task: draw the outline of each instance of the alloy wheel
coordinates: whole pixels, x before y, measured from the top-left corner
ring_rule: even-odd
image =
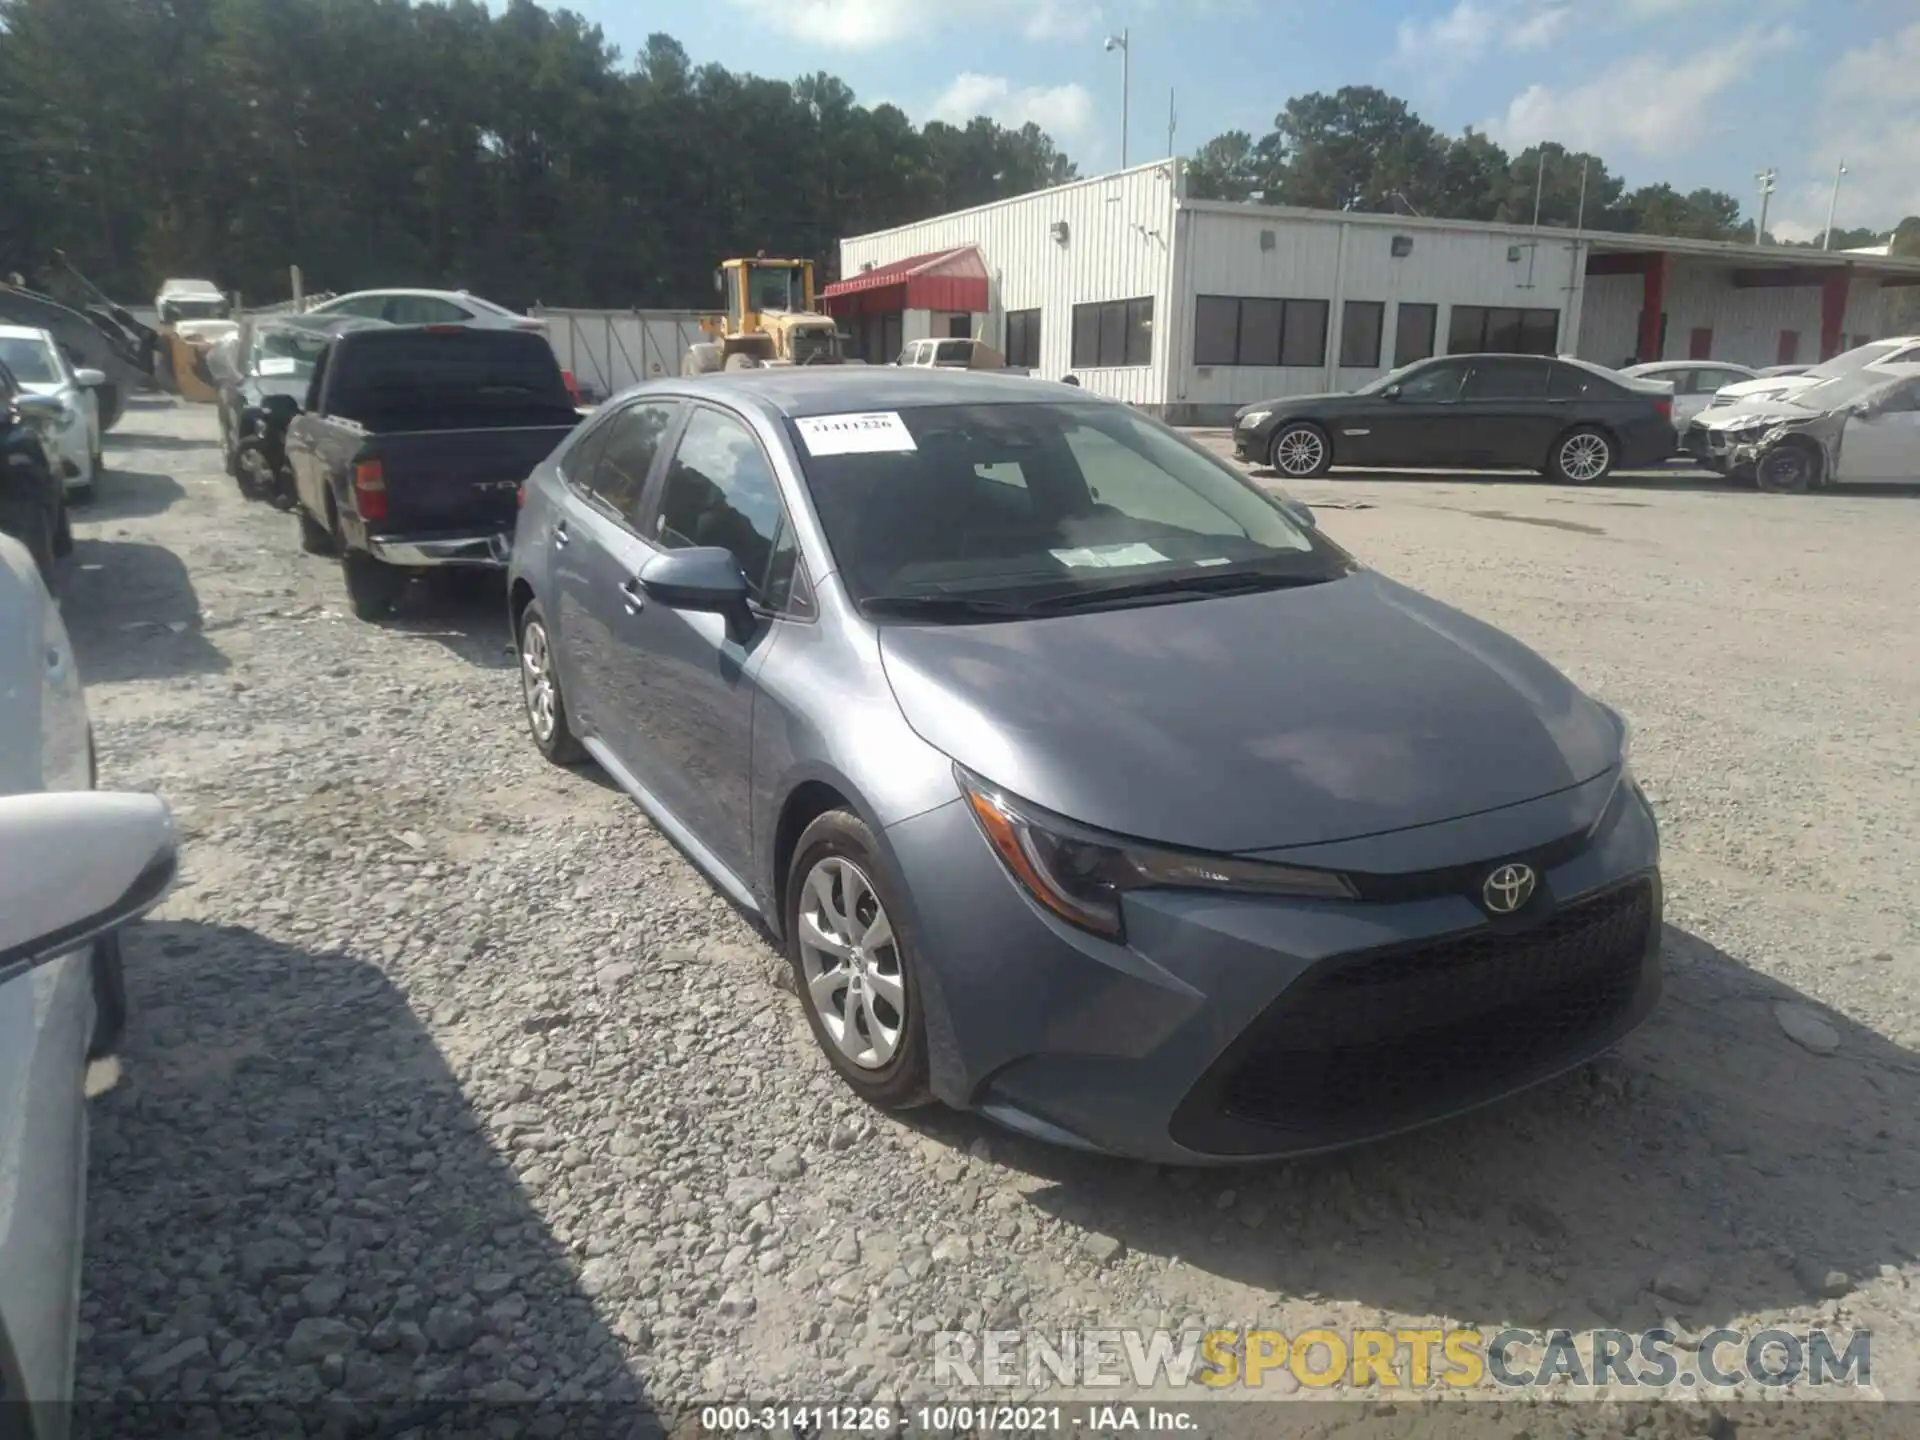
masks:
[[[1602,436],[1588,432],[1569,437],[1560,448],[1559,462],[1562,470],[1571,480],[1584,483],[1597,479],[1607,470],[1610,459],[1610,448]]]
[[[1297,477],[1313,475],[1321,467],[1325,456],[1325,445],[1318,433],[1305,427],[1285,432],[1275,445],[1274,457],[1275,467],[1283,474]]]
[[[845,856],[828,855],[812,867],[804,881],[798,915],[798,942],[805,984],[823,1030],[843,1056],[861,1069],[880,1070],[894,1058],[906,1033],[907,999],[902,961],[891,922],[868,876]]]
[[[525,702],[530,724],[538,740],[544,743],[553,739],[557,720],[557,699],[549,641],[542,623],[537,619],[528,621],[523,627],[521,641],[521,670]]]

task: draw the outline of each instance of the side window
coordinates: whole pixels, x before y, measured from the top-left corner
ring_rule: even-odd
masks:
[[[651,525],[651,538],[664,547],[717,546],[728,549],[738,561],[756,597],[760,598],[783,515],[776,479],[761,445],[741,421],[702,406],[691,414],[669,466]]]
[[[587,427],[568,444],[564,457],[557,463],[561,478],[583,494],[591,493],[588,484],[600,456],[614,431],[616,417],[607,416]]]
[[[1549,367],[1550,373],[1548,393],[1550,399],[1562,400],[1578,398],[1593,392],[1592,377],[1573,366],[1554,364]]]
[[[344,314],[364,318],[372,318],[377,319],[381,317],[385,301],[383,297],[375,296],[364,296],[330,304],[322,308],[324,313]]]
[[[618,518],[637,527],[645,484],[678,407],[669,403],[641,403],[621,411],[603,428],[608,432],[590,471],[583,468],[573,478],[592,498]]]
[[[1911,381],[1890,391],[1881,402],[1879,409],[1881,414],[1906,414],[1920,411],[1920,382]]]
[[[1697,373],[1701,376],[1696,393],[1712,395],[1724,386],[1745,381],[1751,377],[1739,371],[1723,369],[1705,369]]]
[[[1546,398],[1547,392],[1547,366],[1541,363],[1515,360],[1484,360],[1475,363],[1463,389],[1462,399],[1473,401],[1496,400],[1529,400]]]
[[[1400,397],[1402,401],[1424,402],[1431,403],[1458,400],[1467,368],[1464,364],[1434,364],[1400,381]]]
[[[447,301],[432,296],[395,296],[387,300],[382,317],[393,324],[441,324],[462,323],[472,318],[464,309]]]

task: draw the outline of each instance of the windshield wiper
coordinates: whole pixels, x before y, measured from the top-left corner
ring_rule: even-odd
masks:
[[[1036,612],[1050,612],[1092,607],[1113,602],[1158,597],[1209,596],[1303,587],[1321,583],[1333,577],[1317,574],[1308,575],[1242,571],[1188,576],[1169,576],[1053,595],[1034,601],[1030,609]]]
[[[1029,607],[1004,601],[946,593],[926,594],[883,594],[869,597],[860,602],[860,608],[871,616],[894,616],[904,618],[950,619],[1008,619],[1031,614]]]

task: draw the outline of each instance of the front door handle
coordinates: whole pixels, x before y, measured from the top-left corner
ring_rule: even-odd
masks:
[[[637,580],[629,579],[621,584],[619,588],[623,598],[623,606],[628,614],[637,614],[645,605],[645,596]]]
[[[557,547],[564,547],[570,542],[570,537],[565,520],[560,520],[555,523],[552,533],[553,544]]]

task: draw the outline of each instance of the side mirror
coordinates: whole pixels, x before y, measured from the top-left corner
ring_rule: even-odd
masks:
[[[97,369],[88,367],[76,369],[74,375],[76,384],[85,389],[95,389],[105,386],[108,382],[105,373]]]
[[[1317,519],[1311,507],[1296,499],[1282,496],[1277,502],[1281,510],[1293,521],[1307,529],[1317,529]]]
[[[23,419],[33,422],[50,424],[57,423],[66,417],[67,411],[65,403],[59,397],[34,394],[21,394],[14,397],[13,404],[15,410]]]
[[[644,563],[636,579],[648,598],[675,609],[716,613],[728,618],[730,627],[743,626],[750,616],[748,583],[733,552],[721,547],[704,546],[661,552]]]
[[[1402,387],[1398,382],[1385,387],[1381,393],[1383,399],[1397,400],[1402,392]]]
[[[1880,413],[1879,405],[1869,400],[1861,400],[1853,403],[1849,408],[1854,415],[1863,418],[1870,418]]]
[[[106,792],[59,792],[18,795],[0,799],[0,984],[144,914],[164,896],[178,873],[177,835],[168,808],[157,796]]]
[[[714,289],[716,293],[724,293],[725,289],[725,278],[724,271],[720,269],[716,269],[713,273],[713,279]]]

